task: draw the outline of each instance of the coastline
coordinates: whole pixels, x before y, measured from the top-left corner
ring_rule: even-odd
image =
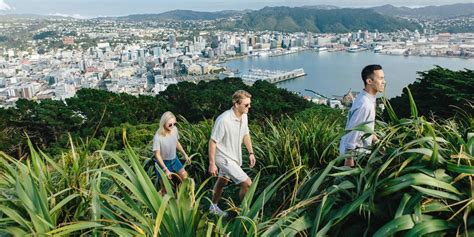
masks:
[[[391,54],[381,53],[377,53],[381,55],[394,56],[411,57],[434,58],[445,58],[462,59],[466,60],[473,59],[474,59],[474,55],[473,57],[465,57],[457,56],[439,55],[403,55]]]
[[[370,50],[366,50],[358,52],[348,52],[345,50],[331,51],[327,51],[319,52],[315,51],[311,48],[305,48],[303,49],[299,49],[295,52],[286,54],[280,54],[272,56],[267,56],[269,57],[273,57],[286,56],[294,54],[297,54],[308,51],[314,51],[314,53],[344,53],[348,54],[367,53],[371,53],[375,54],[391,56],[406,57],[412,57],[433,58],[448,58],[461,59],[465,60],[474,59],[474,56],[468,57],[455,56],[445,55],[410,55],[398,54],[376,53]],[[260,57],[254,54],[250,54],[248,55],[243,55],[235,56],[228,58],[226,58],[223,62],[219,60],[219,63],[224,63],[241,59],[244,59],[254,57]]]

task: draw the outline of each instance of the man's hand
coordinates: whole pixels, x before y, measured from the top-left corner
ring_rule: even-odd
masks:
[[[379,142],[381,140],[375,135],[371,135],[373,136],[372,139],[373,143],[375,144]]]
[[[355,163],[353,157],[348,157],[350,158],[346,158],[345,161],[344,166],[350,167],[354,167],[355,165]]]
[[[214,164],[210,164],[208,170],[209,173],[213,176],[217,176],[218,174],[218,170],[216,165]]]
[[[249,158],[250,162],[250,168],[253,168],[255,166],[256,160],[254,154],[250,154]]]
[[[381,145],[377,143],[381,142],[380,141],[380,140],[377,136],[373,135],[373,144],[377,145]],[[385,155],[386,153],[385,147],[381,146],[380,147],[379,152],[381,155]]]
[[[378,153],[382,155],[382,156],[386,155],[386,148],[382,146],[381,146],[378,152],[380,152]]]

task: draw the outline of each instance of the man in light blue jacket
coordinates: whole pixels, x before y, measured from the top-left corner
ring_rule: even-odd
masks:
[[[359,125],[364,124],[373,130],[374,129],[376,113],[376,93],[384,91],[385,85],[384,73],[380,65],[368,65],[362,70],[361,75],[364,82],[364,90],[356,97],[348,114],[348,118],[345,129],[346,131],[354,128]],[[373,141],[378,141],[377,137],[372,135],[365,138],[363,138],[364,132],[360,131],[350,131],[341,138],[340,146],[339,148],[341,155],[349,153],[353,155],[345,159],[345,166],[352,167],[355,165],[354,158],[355,154],[367,152]]]

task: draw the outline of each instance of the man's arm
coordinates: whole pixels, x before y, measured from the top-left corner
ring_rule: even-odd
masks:
[[[217,118],[212,130],[211,135],[211,137],[209,141],[209,148],[208,152],[209,158],[209,166],[208,171],[211,175],[216,176],[218,175],[218,171],[217,167],[215,163],[215,158],[217,146],[217,142],[221,142],[224,137],[225,133],[224,125],[222,119]]]
[[[209,142],[209,148],[208,152],[209,158],[209,166],[208,171],[211,175],[216,176],[217,176],[218,172],[217,166],[215,164],[216,145],[216,142],[212,139],[210,139]]]
[[[250,166],[251,168],[255,166],[255,161],[256,163],[255,157],[252,146],[251,138],[249,134],[248,134],[244,136],[243,140],[247,150],[249,154]]]

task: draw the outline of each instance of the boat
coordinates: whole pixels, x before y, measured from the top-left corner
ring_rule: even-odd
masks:
[[[319,52],[323,52],[328,51],[328,48],[326,47],[319,47],[315,48],[315,51]]]
[[[382,46],[378,45],[374,47],[374,53],[380,53],[380,51],[384,48]]]
[[[267,57],[268,55],[268,53],[266,52],[258,52],[256,55],[259,57]]]
[[[356,45],[351,45],[347,50],[347,52],[353,53],[363,51],[368,49],[364,48],[363,48]]]

